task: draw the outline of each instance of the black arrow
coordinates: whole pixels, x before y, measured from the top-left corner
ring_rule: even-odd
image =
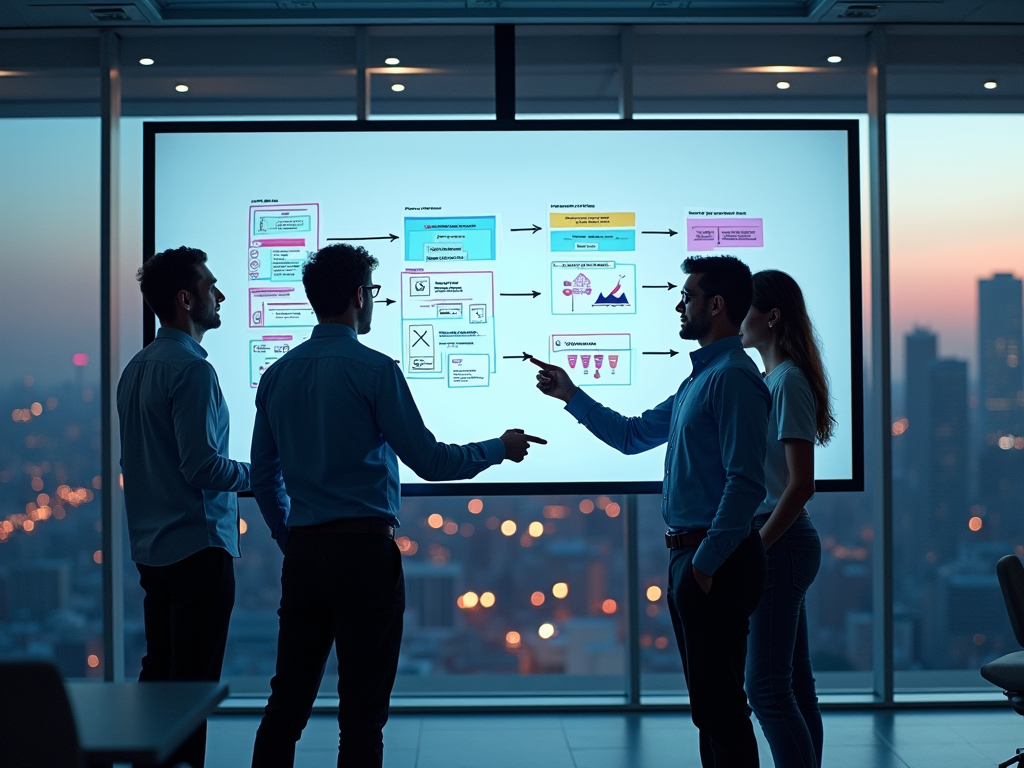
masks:
[[[533,357],[533,356],[528,353],[524,352],[521,355],[505,356],[501,359],[520,359],[524,361],[528,360]]]
[[[382,240],[387,239],[392,242],[400,237],[394,234],[390,234],[386,236],[372,237],[339,238],[325,238],[329,241],[341,241],[348,242],[353,241],[376,240]]]
[[[676,351],[671,349],[667,351],[647,351],[641,353],[647,355],[667,355],[671,357],[680,354]]]
[[[392,304],[397,303],[396,300],[393,300],[389,298],[387,298],[383,300],[377,300],[373,302],[376,303],[385,303],[387,307],[388,306]]]
[[[679,233],[670,228],[666,231],[642,231],[641,234],[660,234],[665,235],[674,236]]]
[[[525,228],[514,228],[509,231],[515,232],[522,231],[530,231],[534,234],[542,229],[542,228],[535,224],[531,227]]]
[[[498,295],[505,296],[531,296],[535,298],[541,294],[537,291],[533,291],[528,293],[501,293]]]
[[[642,285],[642,288],[665,289],[670,290],[678,286],[668,281],[667,285]]]

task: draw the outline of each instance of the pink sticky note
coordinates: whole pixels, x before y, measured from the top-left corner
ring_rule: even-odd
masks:
[[[707,219],[687,219],[687,251],[709,251],[721,248],[752,247],[763,247],[763,218],[711,218]]]

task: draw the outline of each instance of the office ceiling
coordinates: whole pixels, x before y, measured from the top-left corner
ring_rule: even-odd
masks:
[[[231,25],[337,24],[496,23],[639,23],[848,24],[852,23],[997,24],[1024,24],[1024,0],[132,0],[128,2],[84,2],[80,0],[1,0],[0,5],[0,29],[26,29],[141,26],[152,27]]]

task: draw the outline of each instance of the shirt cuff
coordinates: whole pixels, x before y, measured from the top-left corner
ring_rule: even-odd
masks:
[[[565,409],[581,423],[598,402],[581,389],[578,388],[568,403],[566,404]]]
[[[711,550],[705,539],[699,546],[693,557],[692,562],[693,566],[708,576],[712,576],[723,563],[723,559]]]
[[[486,457],[490,465],[494,465],[499,464],[505,460],[505,448],[500,438],[494,438],[480,443],[484,451]]]

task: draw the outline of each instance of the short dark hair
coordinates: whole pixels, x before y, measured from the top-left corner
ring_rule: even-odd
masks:
[[[688,257],[683,264],[683,271],[687,274],[698,274],[702,276],[698,284],[701,291],[708,296],[720,295],[725,299],[727,317],[734,325],[739,326],[748,313],[753,297],[753,284],[751,272],[748,266],[737,258],[730,256],[707,256],[703,257]]]
[[[359,286],[367,284],[373,271],[380,263],[363,247],[340,243],[324,247],[311,256],[303,267],[303,283],[307,297],[317,317],[336,317],[348,310],[350,298]]]
[[[182,246],[157,253],[145,260],[143,266],[139,268],[136,274],[145,302],[161,321],[169,321],[175,318],[176,295],[181,289],[195,293],[200,277],[198,267],[207,262],[207,254],[200,249]]]

